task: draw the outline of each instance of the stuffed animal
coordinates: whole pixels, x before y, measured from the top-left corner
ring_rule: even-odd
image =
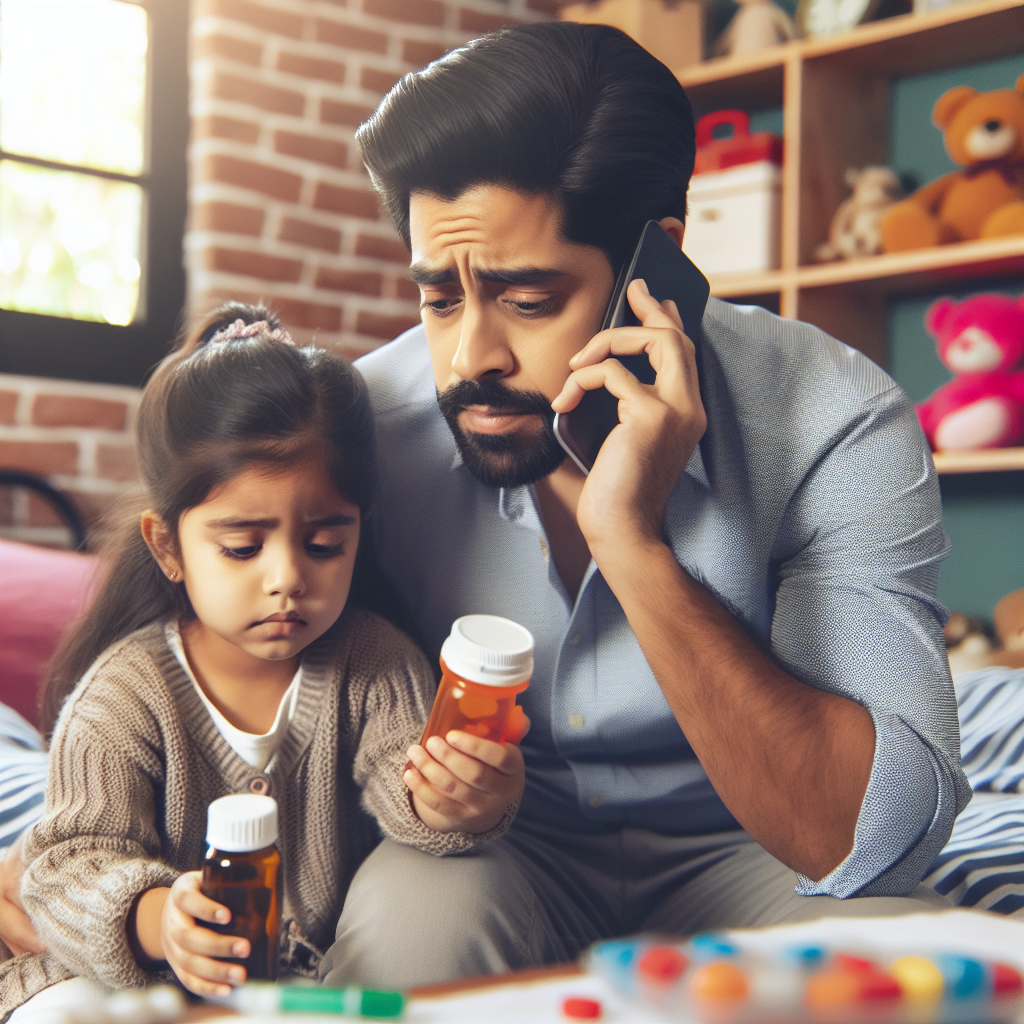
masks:
[[[956,450],[1008,446],[1024,442],[1024,369],[1019,368],[1024,358],[1024,300],[1014,300],[1000,294],[982,294],[958,303],[948,298],[939,299],[926,313],[926,327],[937,340],[938,354],[946,366],[957,376],[917,407],[919,420],[933,450]]]
[[[883,216],[903,195],[903,188],[895,172],[884,166],[870,166],[862,169],[848,168],[845,177],[846,183],[852,190],[852,195],[840,204],[832,219],[828,241],[817,248],[814,256],[819,262],[868,256],[881,252],[882,246],[880,223]]]
[[[950,158],[965,169],[942,176],[892,208],[881,221],[882,242],[886,252],[902,251],[951,242],[1024,233],[1024,75],[1020,75],[1013,90],[1005,89],[981,93],[968,86],[957,86],[940,96],[932,111],[932,123],[944,133],[944,143]]]
[[[797,32],[795,25],[787,13],[770,0],[735,0],[740,7],[712,47],[712,56],[736,55],[754,52],[796,38]]]
[[[984,624],[979,619],[970,619],[958,612],[953,612],[945,628],[948,660],[953,673],[995,666],[1024,669],[1024,588],[1013,592],[1002,598],[994,609],[993,619],[999,646],[993,645],[986,632]]]

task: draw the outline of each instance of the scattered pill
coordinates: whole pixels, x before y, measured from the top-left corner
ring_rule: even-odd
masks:
[[[747,998],[749,989],[745,975],[735,964],[719,961],[703,965],[695,971],[690,984],[692,994],[703,1001],[724,1002],[738,1002]]]
[[[600,1020],[602,1013],[602,1005],[598,1000],[581,997],[569,997],[564,1000],[562,1006],[562,1012],[565,1017],[574,1020]]]
[[[670,984],[679,978],[685,971],[689,964],[688,959],[677,951],[669,947],[657,946],[647,950],[637,963],[637,973],[648,982],[659,984]]]
[[[923,1002],[933,1002],[941,1000],[944,990],[944,980],[942,972],[934,962],[926,958],[918,956],[907,956],[899,959],[893,963],[890,969],[893,976],[899,984],[905,996],[911,1000]]]

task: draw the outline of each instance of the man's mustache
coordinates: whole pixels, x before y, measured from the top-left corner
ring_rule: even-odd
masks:
[[[463,380],[438,393],[438,404],[446,419],[451,420],[469,406],[485,406],[497,413],[521,415],[538,415],[550,421],[554,415],[549,400],[539,392],[527,392],[512,388],[499,379],[481,381]]]

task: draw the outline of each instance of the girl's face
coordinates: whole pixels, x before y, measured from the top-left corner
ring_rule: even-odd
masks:
[[[338,495],[323,466],[310,460],[288,468],[254,465],[213,491],[205,502],[185,512],[180,518],[178,547],[184,584],[199,622],[192,628],[201,628],[215,644],[218,638],[258,658],[271,661],[290,659],[325,632],[337,620],[348,598],[360,533],[360,508]]]

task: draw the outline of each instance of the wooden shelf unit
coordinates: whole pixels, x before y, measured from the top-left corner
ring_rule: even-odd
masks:
[[[751,112],[783,108],[784,158],[782,181],[780,269],[764,274],[722,275],[712,278],[712,294],[733,300],[749,300],[818,326],[885,365],[886,298],[891,294],[924,291],[978,277],[1024,277],[1024,236],[966,243],[850,261],[816,265],[812,253],[826,239],[833,212],[849,193],[843,178],[848,167],[887,163],[890,79],[949,68],[1024,51],[1024,0],[976,0],[922,15],[906,15],[872,23],[827,38],[795,41],[743,57],[714,59],[678,72],[697,117],[712,110],[734,107]]]
[[[1024,471],[1024,447],[935,452],[933,458],[937,472],[942,475],[990,472]]]

